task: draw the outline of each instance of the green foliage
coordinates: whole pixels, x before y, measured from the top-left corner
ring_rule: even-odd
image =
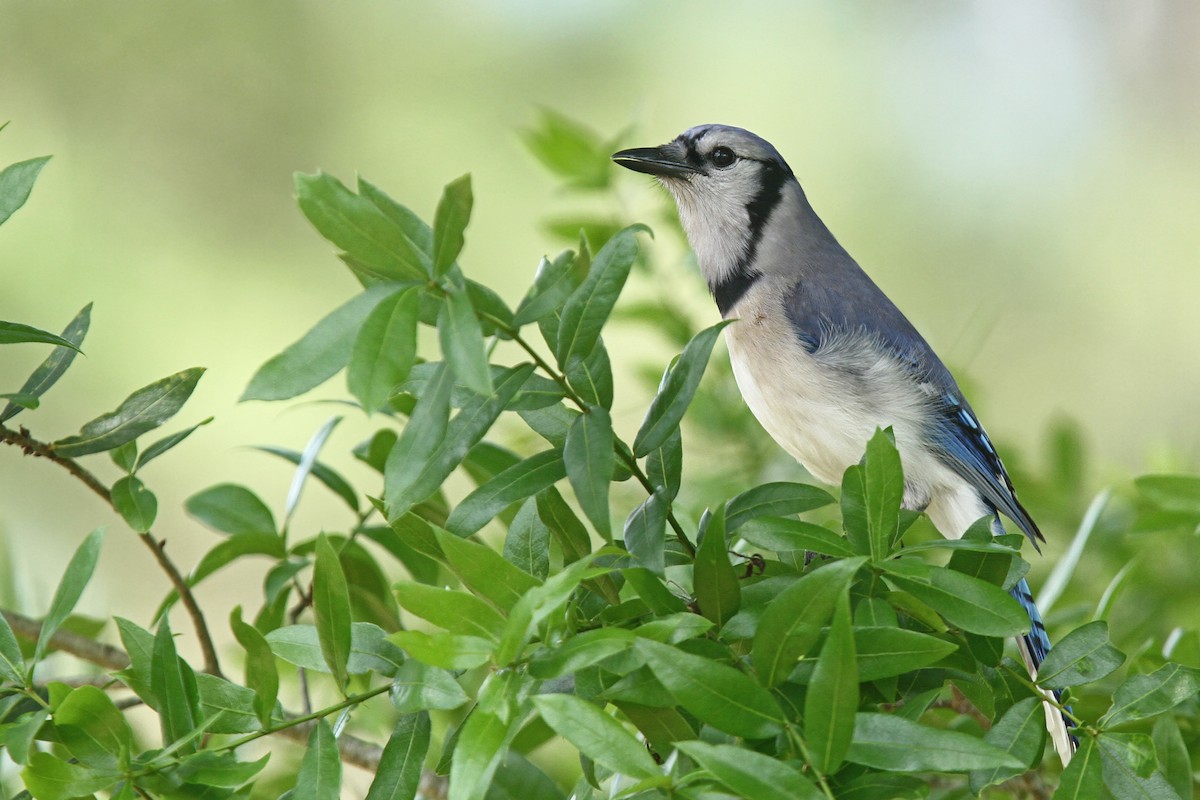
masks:
[[[379,741],[368,800],[416,797],[426,783],[448,780],[452,800],[585,797],[770,798],[1020,797],[1184,797],[1190,795],[1200,716],[1200,634],[1180,627],[1168,642],[1116,630],[1107,618],[1126,569],[1104,595],[1072,582],[1072,609],[1050,618],[1057,644],[1034,682],[1003,648],[1029,622],[1006,590],[1026,572],[1019,535],[992,538],[985,521],[955,543],[933,538],[901,507],[904,473],[890,430],[877,431],[835,497],[821,487],[764,477],[749,461],[721,465],[722,480],[696,478],[683,446],[730,437],[729,372],[710,358],[725,322],[700,330],[664,300],[660,320],[622,299],[645,228],[574,219],[570,228],[586,232],[578,248],[541,261],[514,312],[496,292],[466,278],[460,261],[473,202],[468,176],[447,185],[431,226],[364,180],[353,190],[324,174],[296,177],[300,209],[364,287],[253,375],[242,400],[293,399],[345,369],[349,404],[373,431],[351,454],[371,470],[366,485],[350,480],[327,445],[342,416],[326,421],[303,449],[259,447],[294,467],[288,498],[276,508],[247,486],[220,482],[187,498],[186,512],[219,540],[171,591],[146,628],[119,618],[120,656],[101,686],[55,683],[55,649],[86,655],[98,630],[79,634],[71,615],[99,561],[101,533],[88,536],[68,564],[38,634],[0,615],[0,743],[32,798],[119,797],[338,797],[342,784],[342,744],[352,735]],[[4,322],[0,342],[49,345],[53,350],[0,413],[4,440],[49,457],[91,480],[163,564],[171,563],[152,534],[159,504],[139,473],[209,420],[141,446],[140,438],[178,413],[203,372],[193,368],[148,385],[74,435],[46,445],[2,422],[36,406],[72,362],[88,330],[89,305],[58,335]],[[222,675],[214,649],[202,669],[182,657],[166,611],[182,600],[202,649],[210,634],[190,590],[211,574],[264,557],[261,605],[245,618],[235,608],[222,654],[245,664],[240,683]],[[603,333],[620,317],[655,321],[681,352],[666,369],[631,444],[611,411],[619,393]],[[1200,522],[1200,478],[1158,474],[1136,480],[1136,512],[1102,518],[1108,538],[1155,533],[1189,538]],[[549,111],[525,139],[539,159],[577,190],[609,187],[608,142]],[[1056,439],[1056,479],[1033,491],[1069,495],[1060,505],[1072,524],[1082,515],[1078,443],[1065,433]],[[342,530],[314,530],[296,510],[310,477],[338,497],[348,513]],[[1046,754],[1045,715],[1065,712],[1075,720],[1081,749],[1064,771]],[[25,201],[44,158],[0,171],[0,223]],[[540,746],[556,735],[579,754],[579,783],[562,784],[571,767],[550,766]],[[253,755],[245,746],[272,734],[307,744],[299,760]],[[159,723],[155,736],[132,724],[110,691],[135,695]],[[76,459],[107,452],[120,475],[106,487]],[[1072,551],[1054,580],[1060,597],[1084,555]],[[1087,515],[1080,542],[1097,526],[1098,511]]]

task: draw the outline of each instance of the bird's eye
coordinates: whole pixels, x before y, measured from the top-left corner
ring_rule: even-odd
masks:
[[[734,152],[729,147],[719,146],[712,150],[710,154],[710,160],[713,165],[719,168],[724,168],[733,164],[736,159]]]

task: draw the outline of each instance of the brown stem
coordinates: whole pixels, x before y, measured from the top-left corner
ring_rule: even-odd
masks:
[[[205,663],[205,671],[216,676],[222,676],[214,644],[203,614],[185,579],[165,552],[163,545],[149,533],[140,533],[139,538],[151,551],[159,565],[167,575],[192,620],[199,642]],[[34,438],[24,426],[15,431],[0,424],[0,442],[21,448],[24,454],[47,459],[62,466],[102,498],[115,510],[110,491],[96,476],[78,464],[76,460],[56,454],[51,446]]]
[[[126,653],[119,649],[93,640],[69,631],[60,629],[50,639],[50,647],[110,670],[120,670],[129,667],[131,662]],[[42,622],[9,610],[0,610],[0,612],[15,634],[31,641],[37,641],[41,633]]]

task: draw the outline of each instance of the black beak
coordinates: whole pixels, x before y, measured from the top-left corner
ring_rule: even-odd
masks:
[[[628,149],[615,153],[611,157],[617,164],[634,171],[661,177],[681,178],[701,171],[688,162],[682,147],[674,142],[657,147]]]

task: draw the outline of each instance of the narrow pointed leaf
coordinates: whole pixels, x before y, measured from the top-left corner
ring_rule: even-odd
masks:
[[[313,460],[309,469],[312,476],[341,499],[350,509],[356,512],[360,510],[358,494],[351,484],[338,472],[319,460]],[[303,462],[305,454],[288,448],[269,445],[257,445],[252,448],[282,458],[298,466]]]
[[[346,366],[350,359],[355,341],[366,318],[384,299],[395,292],[394,285],[382,285],[372,287],[357,295],[323,318],[301,338],[267,361],[257,370],[239,401],[290,399],[318,386]]]
[[[661,576],[665,570],[665,545],[668,504],[667,489],[657,488],[653,494],[631,512],[624,526],[623,537],[626,548],[640,565]]]
[[[325,534],[321,534],[316,543],[312,591],[312,601],[317,631],[325,661],[340,688],[345,686],[347,675],[347,666],[351,649],[351,615],[348,589],[345,576],[337,555]]]
[[[177,654],[168,619],[164,615],[154,638],[150,669],[150,688],[158,702],[157,706],[164,743],[171,744],[191,737],[199,726],[202,718],[196,678],[191,668]],[[183,752],[195,752],[196,745],[194,740],[182,746]]]
[[[70,366],[89,329],[92,304],[88,303],[63,330],[61,337],[74,346],[55,348],[26,381],[18,391],[17,395],[28,398],[25,403],[33,402],[36,406],[37,399],[56,383]],[[0,413],[0,424],[19,413],[25,406],[9,402]]]
[[[863,467],[868,534],[872,559],[878,561],[889,555],[899,527],[900,507],[904,492],[904,481],[899,454],[890,428],[885,430],[877,430],[867,445]]]
[[[533,576],[523,572],[490,547],[458,537],[448,532],[436,530],[435,535],[450,568],[470,590],[502,610],[509,612],[524,594],[541,583]]]
[[[4,616],[0,613],[0,678],[10,682],[17,686],[25,686],[24,665],[20,647],[12,630]]]
[[[53,598],[48,612],[43,621],[32,659],[32,663],[40,662],[46,651],[51,638],[71,613],[92,576],[99,556],[103,535],[103,529],[96,529],[87,536],[77,549],[69,562]]]
[[[1182,798],[1192,794],[1192,775],[1191,758],[1178,723],[1173,715],[1165,714],[1155,720],[1152,735],[1159,769],[1178,795]]]
[[[566,473],[562,451],[550,450],[534,455],[502,471],[470,493],[452,512],[446,522],[446,528],[459,536],[468,536],[476,532],[509,506],[534,495],[565,477]]]
[[[339,800],[341,787],[341,758],[331,726],[327,720],[320,718],[310,734],[297,777],[296,787],[291,794],[291,800]]]
[[[482,800],[492,780],[492,776],[504,755],[509,734],[509,725],[497,715],[476,709],[463,723],[453,750],[453,760],[450,767],[449,793],[448,800]]]
[[[398,720],[384,748],[365,800],[414,800],[419,789],[424,761],[429,747],[431,735],[431,722],[428,712],[406,714]]]
[[[856,667],[855,642],[850,617],[847,586],[840,591],[827,638],[818,658],[805,698],[804,729],[813,768],[820,774],[830,774],[838,770],[851,743],[859,700],[859,679]]]
[[[139,456],[135,466],[135,471],[139,470],[152,460],[166,453],[187,438],[197,429],[212,422],[214,418],[208,417],[195,425],[160,439],[148,446]]]
[[[1038,683],[1046,688],[1060,689],[1100,680],[1115,671],[1125,660],[1125,655],[1110,643],[1107,623],[1102,620],[1096,620],[1072,631],[1056,643],[1038,669]]]
[[[1157,768],[1157,760],[1153,742],[1150,736],[1143,734],[1103,733],[1097,737],[1104,784],[1114,798],[1144,800],[1182,800]]]
[[[784,517],[760,516],[749,520],[738,528],[737,535],[751,544],[776,552],[804,551],[844,558],[854,557],[855,552],[844,536],[826,528],[811,523]]]
[[[458,708],[467,703],[469,698],[450,672],[424,664],[414,659],[409,659],[396,671],[390,695],[394,708],[403,715],[426,710],[448,710]]]
[[[470,218],[473,202],[470,174],[457,179],[446,186],[435,214],[433,230],[433,267],[435,276],[443,274],[455,261],[462,249],[464,242],[463,233]]]
[[[581,282],[583,276],[579,275],[576,266],[575,253],[568,250],[558,255],[553,261],[543,258],[534,277],[534,282],[529,292],[519,305],[514,316],[514,325],[521,326],[534,322],[560,308]]]
[[[492,393],[492,379],[482,330],[471,301],[465,290],[456,290],[447,293],[438,315],[437,324],[440,344],[446,359],[454,371],[456,378],[473,391],[484,396]]]
[[[410,233],[382,208],[379,200],[388,198],[376,189],[371,195],[360,183],[361,195],[356,195],[335,178],[322,172],[315,175],[296,174],[295,182],[300,209],[319,233],[354,259],[367,265],[383,280],[421,280],[432,273],[430,256],[411,238]]]
[[[24,205],[41,170],[52,156],[42,156],[12,164],[0,171],[0,224],[4,223],[12,214]]]
[[[651,404],[633,445],[635,455],[640,458],[648,454],[665,443],[678,426],[698,387],[707,365],[718,335],[733,320],[724,320],[696,334],[663,376],[658,392]]]
[[[675,745],[738,797],[760,800],[820,800],[822,794],[803,773],[786,763],[758,752],[726,744],[710,744],[700,741],[681,741]]]
[[[1017,776],[1034,767],[1044,750],[1046,737],[1046,713],[1040,698],[1028,697],[1011,706],[984,736],[984,741],[1002,748],[1021,762],[1021,766],[1008,768],[997,767],[989,770],[972,771],[969,778],[971,790],[977,795],[985,788]]]
[[[55,453],[64,457],[75,457],[114,449],[161,425],[177,413],[190,396],[204,371],[204,368],[192,368],[167,377],[142,388],[132,394],[113,412],[101,416],[84,425],[79,435],[67,437],[50,445]]]
[[[418,305],[418,289],[410,288],[393,293],[382,301],[368,314],[355,338],[348,365],[347,378],[349,390],[369,414],[385,407],[391,394],[407,377],[415,361],[417,341]]]
[[[804,484],[784,482],[761,484],[733,498],[726,505],[726,527],[731,534],[746,522],[759,516],[779,516],[800,513],[834,503],[833,497],[824,490]]]
[[[64,337],[25,324],[0,320],[0,344],[33,343],[51,344],[80,352],[78,346]]]
[[[613,447],[614,438],[609,415],[603,408],[592,406],[572,424],[563,451],[563,456],[566,473],[581,507],[602,537],[607,540],[612,539],[609,493],[615,459]]]
[[[899,772],[961,772],[998,768],[1021,769],[1021,761],[1004,750],[975,737],[956,731],[928,727],[895,715],[872,713],[859,713],[856,718],[853,740],[847,755],[848,761],[877,769]]]
[[[254,706],[256,714],[264,729],[270,726],[278,694],[279,680],[275,657],[267,641],[257,628],[244,622],[241,616],[241,606],[236,606],[230,616],[230,625],[235,637],[240,645],[246,650],[245,671],[245,685],[255,692]]]
[[[751,650],[752,660],[762,682],[769,687],[777,686],[789,675],[800,658],[808,653],[818,640],[822,628],[832,615],[840,592],[852,579],[866,559],[860,557],[831,563],[805,575],[782,591],[768,606],[760,619]]]
[[[661,771],[643,746],[615,719],[592,704],[568,694],[547,694],[534,697],[532,701],[545,722],[578,749],[580,753],[612,771],[631,776],[645,778],[660,775]]]
[[[733,667],[681,651],[673,647],[640,638],[635,646],[657,678],[680,705],[698,719],[732,735],[750,738],[768,738],[780,732],[785,718],[772,695],[746,675]]]
[[[1100,796],[1104,785],[1100,751],[1093,737],[1081,737],[1080,747],[1062,773],[1058,787],[1053,796],[1054,800],[1091,800]]]
[[[574,354],[585,358],[591,353],[600,337],[600,333],[620,294],[637,253],[636,232],[647,229],[643,226],[637,225],[625,229],[612,236],[593,259],[587,277],[563,306],[555,351],[559,366],[566,365]]]
[[[695,557],[693,577],[693,587],[701,613],[719,628],[737,612],[741,603],[741,593],[737,574],[731,562],[726,542],[724,508],[719,505],[715,512],[710,512],[707,518],[708,524]]]
[[[412,582],[399,582],[394,588],[401,607],[413,614],[453,633],[475,636],[498,640],[505,627],[505,620],[494,608],[475,596],[461,591],[454,591]]]
[[[288,493],[285,503],[283,528],[287,528],[298,504],[304,486],[308,477],[312,473],[318,455],[333,430],[343,418],[339,416],[330,418],[312,437],[306,446],[297,465]]]
[[[531,497],[525,501],[511,523],[504,542],[503,557],[519,569],[543,581],[549,574],[550,562],[550,530],[540,518],[537,511],[536,499]]]
[[[1116,689],[1110,710],[1098,721],[1102,727],[1111,727],[1161,714],[1200,694],[1200,684],[1196,670],[1170,661],[1150,675],[1132,675]]]
[[[900,588],[936,609],[950,623],[970,632],[986,636],[1005,636],[1022,634],[1029,629],[1029,620],[1024,610],[1007,592],[990,583],[944,567],[932,567],[917,562],[892,560],[883,565],[890,578]]]

